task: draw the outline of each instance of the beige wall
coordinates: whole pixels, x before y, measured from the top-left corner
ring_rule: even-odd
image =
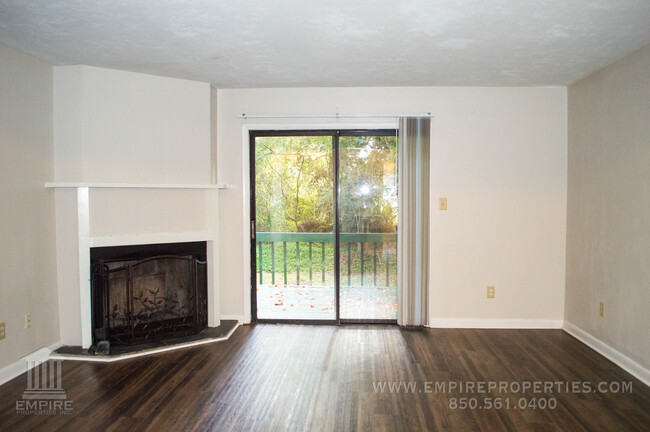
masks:
[[[572,85],[568,89],[569,137],[566,306],[565,319],[609,345],[645,367],[650,368],[650,207],[650,45]],[[605,302],[605,317],[599,317],[599,302]]]
[[[249,306],[244,295],[249,288],[247,277],[248,260],[247,226],[242,215],[247,209],[248,192],[246,183],[247,145],[244,126],[272,128],[292,123],[295,128],[317,126],[333,120],[242,120],[235,117],[241,113],[258,114],[369,113],[431,112],[435,117],[432,124],[432,204],[436,205],[438,197],[448,197],[449,211],[432,210],[431,235],[432,246],[430,312],[432,324],[456,326],[484,320],[496,323],[511,319],[528,326],[531,320],[540,320],[543,326],[551,320],[560,326],[564,311],[566,200],[567,117],[565,88],[338,88],[218,90],[218,180],[232,185],[220,194],[221,308],[225,316],[245,316]],[[372,119],[339,120],[333,127],[353,123],[371,125]],[[486,300],[487,285],[496,285],[496,300]]]
[[[7,338],[0,341],[0,368],[7,365],[40,348],[56,343],[59,339],[59,319],[57,305],[54,199],[54,192],[44,189],[44,182],[52,180],[54,175],[52,125],[52,67],[40,61],[0,45],[0,300],[0,320],[6,323]],[[24,316],[27,312],[32,314],[32,328],[24,329]]]

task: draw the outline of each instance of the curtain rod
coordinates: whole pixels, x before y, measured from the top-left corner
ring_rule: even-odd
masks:
[[[425,113],[413,113],[391,114],[342,114],[338,113],[332,114],[258,114],[249,114],[243,113],[236,118],[243,119],[299,119],[304,118],[308,119],[317,118],[333,118],[337,119],[342,118],[388,118],[411,117],[427,117],[431,118],[434,116],[429,112]]]

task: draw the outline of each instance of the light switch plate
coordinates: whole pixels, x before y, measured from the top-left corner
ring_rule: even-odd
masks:
[[[447,210],[447,198],[439,198],[439,209],[442,210]]]
[[[5,326],[5,322],[0,322],[0,340],[5,338],[6,337]]]

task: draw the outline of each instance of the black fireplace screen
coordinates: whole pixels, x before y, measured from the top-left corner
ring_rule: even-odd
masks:
[[[194,256],[160,255],[134,260],[111,259],[95,261],[91,268],[91,283],[93,294],[94,328],[94,343],[107,339],[112,345],[124,345],[153,342],[198,333],[207,326],[207,273],[206,262]]]

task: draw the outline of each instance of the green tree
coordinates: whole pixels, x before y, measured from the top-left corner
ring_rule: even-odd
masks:
[[[333,232],[333,159],[331,136],[288,136],[286,137],[257,137],[256,142],[256,208],[258,231],[287,232]]]
[[[340,186],[339,209],[342,232],[392,232],[396,231],[397,215],[396,160],[396,138],[392,136],[345,136],[340,138],[339,162],[339,182]]]
[[[255,149],[256,173],[256,214],[258,231],[279,232],[330,232],[334,231],[333,208],[333,178],[334,166],[331,136],[282,136],[278,137],[257,137]],[[342,136],[339,141],[339,212],[342,232],[395,232],[397,223],[396,142],[395,136]]]

